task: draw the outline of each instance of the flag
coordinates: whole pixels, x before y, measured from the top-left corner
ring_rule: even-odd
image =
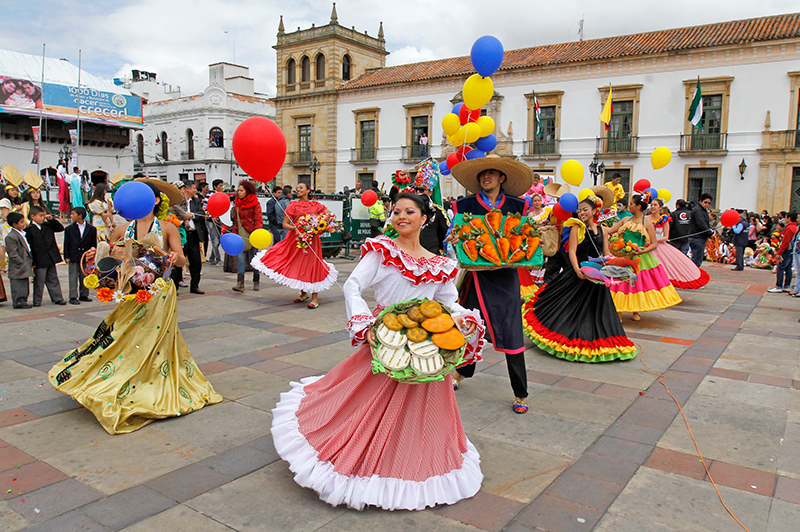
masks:
[[[612,93],[613,91],[611,87],[609,89],[609,94],[606,102],[602,112],[600,116],[600,121],[604,123],[606,130],[610,129],[610,122],[613,111]]]
[[[533,103],[534,109],[535,129],[534,133],[537,134],[542,131],[541,114],[541,108],[539,104],[538,100],[535,94],[535,91],[533,91]]]
[[[34,150],[32,159],[31,164],[38,164],[39,160],[40,140],[40,126],[32,126],[33,139],[34,143]]]
[[[702,118],[703,110],[703,106],[700,79],[698,78],[696,90],[689,109],[688,121],[702,132],[703,128]]]

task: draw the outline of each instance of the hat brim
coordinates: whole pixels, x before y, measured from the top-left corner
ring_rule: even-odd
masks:
[[[177,205],[183,201],[184,197],[180,190],[172,184],[157,178],[146,178],[144,179],[138,179],[144,182],[150,183],[157,187],[159,191],[165,194],[169,200],[171,206]]]
[[[571,191],[570,185],[559,183],[550,183],[544,187],[544,193],[549,196],[556,197],[560,197],[566,193]]]
[[[590,187],[588,188],[603,201],[603,208],[609,208],[615,205],[613,192],[607,187],[603,185],[596,186]]]
[[[529,190],[533,183],[533,171],[527,164],[512,158],[499,157],[493,154],[482,158],[467,160],[460,163],[451,170],[453,178],[472,193],[477,193],[480,189],[477,177],[480,172],[490,169],[495,169],[506,175],[506,179],[502,186],[504,193],[513,196],[521,196]]]

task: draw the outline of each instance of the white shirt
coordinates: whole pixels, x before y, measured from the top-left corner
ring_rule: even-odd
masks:
[[[24,241],[27,249],[30,253],[31,249],[30,246],[27,240],[26,234],[22,231],[16,228],[12,228],[21,235]]]
[[[75,224],[77,225],[79,229],[79,233],[81,237],[82,238],[84,234],[85,226],[85,222],[81,224]]]

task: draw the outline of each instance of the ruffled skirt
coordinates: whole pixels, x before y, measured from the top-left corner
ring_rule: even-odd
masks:
[[[617,312],[640,312],[656,310],[670,307],[676,305],[682,301],[670,281],[665,269],[651,253],[640,254],[640,272],[633,287],[628,283],[619,283],[609,287]]]
[[[320,238],[315,236],[306,252],[297,247],[297,232],[291,229],[285,238],[271,247],[256,254],[252,260],[251,266],[279,284],[310,293],[318,293],[329,289],[336,281],[338,273],[333,264],[323,260]]]
[[[370,348],[365,344],[325,376],[306,378],[292,384],[292,390],[281,395],[281,400],[273,411],[272,435],[277,452],[288,463],[298,485],[316,490],[322,500],[334,506],[343,504],[356,509],[373,506],[385,509],[421,510],[439,504],[450,504],[474,496],[481,487],[482,477],[478,452],[465,436],[449,375],[444,381],[416,384],[401,383],[381,374],[372,374]]]
[[[676,288],[685,289],[699,289],[706,285],[710,280],[707,272],[701,268],[699,268],[683,253],[668,243],[659,243],[657,247],[652,253],[655,258],[659,261],[664,268],[672,285]]]

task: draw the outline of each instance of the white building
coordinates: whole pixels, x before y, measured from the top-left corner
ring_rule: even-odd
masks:
[[[254,116],[264,116],[274,120],[275,116],[274,104],[264,95],[256,94],[247,67],[222,62],[209,65],[209,85],[201,94],[185,97],[180,97],[180,88],[155,83],[155,74],[136,71],[129,85],[132,92],[140,95],[147,100],[144,106],[144,129],[131,140],[135,151],[134,171],[172,181],[193,179],[210,182],[221,178],[225,183],[233,184],[248,176],[236,164],[231,148],[231,140],[236,127],[247,118]]]

